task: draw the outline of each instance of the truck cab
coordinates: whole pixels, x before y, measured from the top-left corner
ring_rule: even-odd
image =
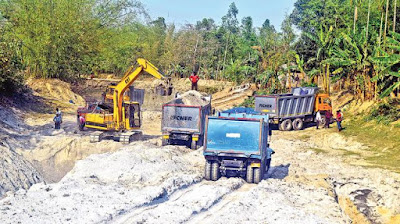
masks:
[[[220,176],[238,176],[246,179],[247,183],[258,183],[262,180],[264,175],[269,170],[273,150],[269,148],[268,137],[271,133],[269,127],[269,119],[268,115],[239,114],[227,114],[223,113],[216,117],[208,117],[207,119],[204,146],[204,155],[206,160],[205,169],[205,179],[214,181],[218,180]]]
[[[316,95],[315,107],[315,111],[328,111],[332,112],[332,103],[329,94],[323,94],[321,93]]]

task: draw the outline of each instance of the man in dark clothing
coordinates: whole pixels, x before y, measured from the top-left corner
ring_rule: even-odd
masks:
[[[329,124],[330,124],[332,116],[332,113],[330,111],[326,111],[325,115],[326,119],[325,128],[329,128]]]
[[[199,77],[196,72],[192,72],[194,73],[189,77],[191,78],[189,78],[192,84],[192,85],[191,89],[194,90],[198,91],[196,90],[198,90],[198,86],[197,84],[199,80]]]
[[[56,114],[56,115],[53,119],[53,120],[55,123],[55,129],[60,129],[61,124],[62,120],[61,119],[61,115],[60,114]]]

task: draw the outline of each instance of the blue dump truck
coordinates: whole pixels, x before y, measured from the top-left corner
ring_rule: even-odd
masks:
[[[222,176],[239,176],[246,179],[247,183],[259,183],[262,179],[264,175],[269,169],[271,161],[271,155],[275,152],[269,147],[268,138],[271,134],[269,127],[269,119],[268,115],[249,114],[241,113],[220,113],[218,117],[207,117],[206,124],[206,128],[204,146],[204,155],[206,160],[205,169],[205,179],[216,181]]]

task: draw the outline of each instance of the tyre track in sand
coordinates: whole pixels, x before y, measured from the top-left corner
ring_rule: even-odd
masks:
[[[219,204],[229,195],[235,192],[239,189],[241,189],[245,182],[241,179],[237,178],[223,178],[215,182],[205,181],[192,185],[187,188],[177,191],[170,196],[164,198],[152,205],[138,209],[117,219],[112,223],[159,223],[160,219],[167,223],[181,223],[186,222],[195,216],[204,212],[206,212],[211,208]]]

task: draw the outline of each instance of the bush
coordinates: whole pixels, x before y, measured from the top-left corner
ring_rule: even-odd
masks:
[[[397,120],[400,119],[400,100],[388,98],[383,101],[379,103],[374,107],[370,111],[369,115],[366,116],[366,120],[375,120],[379,123],[388,124]]]

